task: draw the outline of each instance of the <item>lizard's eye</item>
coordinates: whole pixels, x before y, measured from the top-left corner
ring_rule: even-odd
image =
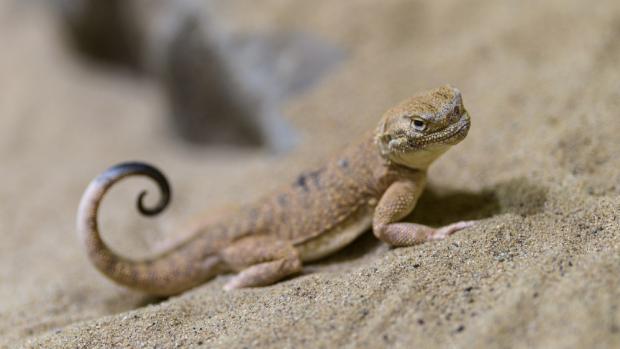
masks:
[[[453,112],[454,115],[459,115],[461,114],[461,110],[459,106],[458,105],[454,107]]]
[[[426,128],[426,124],[424,120],[416,118],[412,122],[416,130],[421,131],[422,131]]]

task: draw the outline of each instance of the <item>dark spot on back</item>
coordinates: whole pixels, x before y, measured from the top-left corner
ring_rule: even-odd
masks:
[[[287,206],[288,202],[288,198],[287,194],[283,193],[283,194],[278,195],[277,200],[279,205],[283,206]]]
[[[315,186],[320,187],[321,174],[325,171],[325,168],[323,167],[315,171],[313,171],[308,173],[308,176],[312,182]]]
[[[338,161],[338,165],[342,168],[348,168],[349,164],[348,160],[346,159],[341,159]]]
[[[303,174],[300,174],[295,183],[296,186],[301,188],[305,191],[308,191],[308,189],[306,181],[306,175],[302,173]]]
[[[321,175],[325,170],[325,166],[317,170],[304,173],[300,174],[295,183],[295,185],[301,188],[305,191],[308,191],[309,187],[308,186],[309,182],[313,183],[317,187],[321,187]]]

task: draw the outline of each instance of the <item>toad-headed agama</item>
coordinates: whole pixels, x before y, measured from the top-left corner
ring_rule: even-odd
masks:
[[[127,176],[145,176],[156,182],[162,196],[154,208],[143,205],[144,192],[138,197],[137,208],[144,215],[156,215],[166,207],[170,198],[170,189],[167,180],[159,170],[147,164],[134,162],[120,164],[107,170],[92,181],[83,195],[78,212],[77,227],[92,263],[106,276],[120,284],[155,295],[173,295],[194,287],[221,273],[239,272],[224,285],[226,289],[269,285],[301,271],[303,263],[317,260],[338,250],[371,227],[376,237],[392,246],[411,246],[431,240],[440,240],[453,233],[471,226],[473,222],[459,222],[438,228],[400,221],[412,211],[426,184],[427,169],[432,162],[451,147],[465,138],[470,127],[470,117],[463,105],[461,93],[449,85],[411,97],[385,112],[376,129],[368,133],[320,167],[303,173],[292,182],[251,204],[195,228],[186,240],[149,259],[137,261],[120,256],[109,248],[100,236],[97,219],[100,202],[111,186]]]

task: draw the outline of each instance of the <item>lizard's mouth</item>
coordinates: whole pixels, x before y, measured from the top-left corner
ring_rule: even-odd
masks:
[[[423,148],[429,145],[436,144],[440,144],[453,145],[458,143],[465,138],[471,125],[469,113],[465,110],[457,121],[446,127],[433,133],[415,139],[410,142],[409,147],[416,149]]]
[[[464,111],[459,120],[454,124],[446,128],[445,138],[442,142],[452,145],[456,144],[464,139],[467,135],[471,125],[470,117],[467,111]]]

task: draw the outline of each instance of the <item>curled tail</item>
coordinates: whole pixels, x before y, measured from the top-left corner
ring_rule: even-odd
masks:
[[[153,207],[145,207],[143,200],[146,195],[146,190],[140,193],[137,200],[137,209],[142,215],[153,216],[159,214],[167,207],[171,197],[170,187],[166,178],[159,170],[148,164],[136,162],[128,162],[111,167],[93,180],[83,194],[78,211],[77,220],[77,229],[86,247],[89,257],[97,269],[109,278],[120,284],[152,294],[161,295],[169,295],[176,294],[193,287],[212,277],[219,260],[212,254],[207,253],[205,246],[199,243],[188,241],[156,257],[141,261],[131,260],[117,254],[109,248],[100,236],[97,218],[98,210],[103,197],[114,184],[126,177],[133,176],[146,176],[156,183],[160,191],[160,201]]]

